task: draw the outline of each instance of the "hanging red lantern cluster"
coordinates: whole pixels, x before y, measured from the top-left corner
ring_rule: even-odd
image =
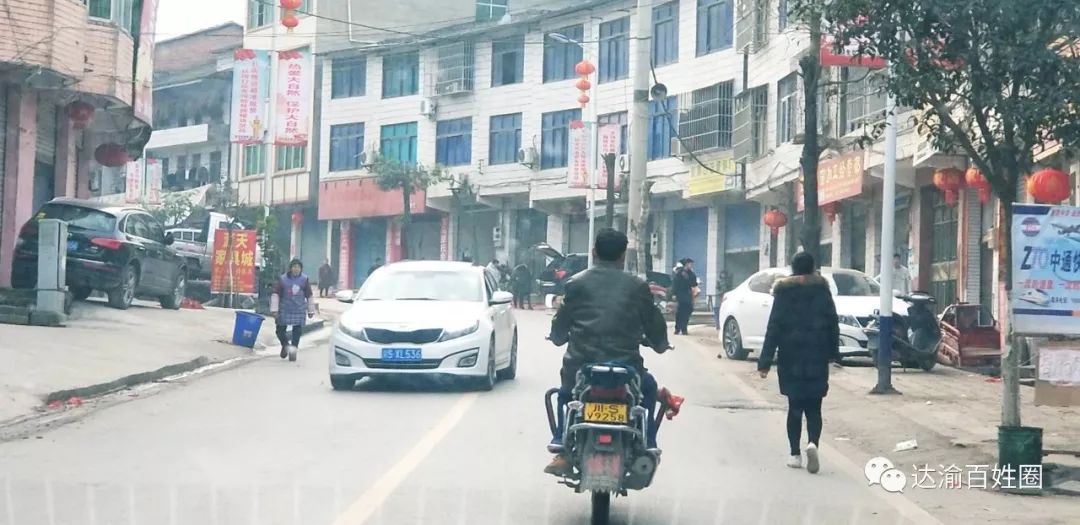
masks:
[[[291,220],[294,225],[298,225],[302,223],[303,221],[303,214],[300,212],[293,212],[291,216]]]
[[[979,169],[973,166],[968,168],[965,174],[965,182],[968,187],[977,189],[980,201],[984,204],[988,202],[991,194],[991,187],[989,182]]]
[[[127,150],[125,147],[115,143],[107,143],[98,146],[95,150],[94,155],[95,159],[100,165],[108,167],[118,167],[122,166],[131,160]]]
[[[834,201],[823,205],[822,208],[824,212],[829,223],[832,224],[835,220],[840,210],[839,206],[839,202]]]
[[[575,71],[580,77],[575,86],[581,92],[577,100],[583,109],[591,101],[588,92],[592,86],[589,77],[595,70],[595,66],[586,60],[583,60],[575,65]]]
[[[283,13],[281,19],[281,24],[291,33],[294,28],[298,26],[299,20],[295,13],[295,11],[302,5],[302,0],[280,0],[279,4],[283,10]]]
[[[958,192],[963,187],[964,181],[964,172],[956,168],[945,168],[939,169],[934,172],[933,180],[934,186],[943,192],[946,204],[951,206],[956,204],[958,200]]]
[[[780,228],[784,227],[787,223],[787,216],[781,211],[775,208],[772,208],[763,215],[763,221],[765,225],[769,227],[773,236],[777,235]]]
[[[1030,195],[1040,204],[1058,204],[1067,199],[1071,193],[1069,175],[1064,171],[1054,168],[1048,168],[1036,172],[1029,177],[1027,183],[1027,189]]]
[[[85,129],[91,122],[95,109],[93,105],[83,101],[75,101],[67,106],[66,111],[69,118],[72,122],[75,129]]]

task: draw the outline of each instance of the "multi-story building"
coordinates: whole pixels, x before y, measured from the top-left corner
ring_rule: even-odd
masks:
[[[244,27],[235,23],[227,23],[158,43],[155,53],[154,88],[154,130],[146,147],[146,157],[158,160],[162,168],[162,192],[190,191],[196,200],[206,194],[205,188],[229,182],[231,151],[229,128],[233,52],[243,45]]]
[[[10,285],[12,256],[19,229],[31,216],[35,208],[55,196],[91,196],[92,171],[99,168],[95,154],[99,146],[113,144],[103,150],[102,159],[111,164],[122,164],[125,149],[131,157],[138,157],[150,135],[155,2],[28,0],[9,5],[6,9],[7,36],[0,41],[0,160],[0,262],[0,286]]]

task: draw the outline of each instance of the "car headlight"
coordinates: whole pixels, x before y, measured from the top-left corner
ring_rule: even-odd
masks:
[[[472,324],[466,327],[452,330],[444,330],[442,335],[438,341],[446,341],[462,337],[473,333],[477,331],[479,327],[479,319]]]
[[[366,335],[365,330],[361,327],[351,328],[342,323],[338,323],[338,327],[341,332],[351,337],[360,341],[366,342],[370,342]]]
[[[858,328],[863,328],[861,324],[855,316],[849,315],[839,315],[839,323],[851,326]]]

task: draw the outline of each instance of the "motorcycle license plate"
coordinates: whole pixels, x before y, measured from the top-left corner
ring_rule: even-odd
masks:
[[[628,423],[628,416],[627,405],[614,403],[585,403],[584,410],[584,418],[586,422],[599,423]]]

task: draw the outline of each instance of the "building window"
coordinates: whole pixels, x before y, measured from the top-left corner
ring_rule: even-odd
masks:
[[[789,22],[790,10],[788,0],[778,0],[778,27],[780,31],[782,31],[787,28]]]
[[[650,101],[650,117],[648,143],[648,160],[656,160],[671,156],[671,140],[673,136],[672,129],[678,127],[677,97],[669,96],[663,104],[656,100]]]
[[[602,23],[599,28],[600,35],[599,76],[599,83],[608,82],[628,78],[629,72],[629,41],[628,37],[630,22],[629,16],[620,19]]]
[[[934,267],[930,273],[933,277],[930,286],[930,292],[936,297],[940,297],[939,304],[951,304],[956,299],[957,289],[957,283],[954,270],[949,263],[954,263],[957,259],[958,229],[958,207],[947,204],[944,199],[942,192],[932,190],[932,232],[931,261]]]
[[[654,67],[678,62],[678,15],[679,1],[674,1],[653,8],[653,40],[651,57]]]
[[[248,30],[270,25],[273,17],[272,10],[274,7],[273,3],[265,0],[249,0],[248,5]]]
[[[363,163],[364,141],[364,123],[350,123],[348,124],[334,125],[330,126],[330,142],[329,171],[334,172],[360,169]]]
[[[697,0],[697,56],[703,55],[731,47],[733,43],[734,22],[733,15],[733,0]]]
[[[568,110],[546,113],[542,114],[541,169],[566,167],[568,163],[570,121],[581,120],[581,109]]]
[[[244,146],[243,155],[244,159],[244,175],[249,176],[265,173],[265,156],[266,158],[265,144],[256,144],[254,145],[248,145]],[[186,169],[186,160],[182,156],[177,163],[177,172],[182,174]]]
[[[551,35],[556,34],[579,43],[584,39],[583,25],[565,27],[545,35],[543,71],[543,82],[550,82],[570,79],[576,76],[574,69],[577,63],[581,62],[583,57],[583,51],[579,44],[568,42],[562,42]]]
[[[514,163],[517,159],[517,153],[521,147],[521,137],[522,113],[498,115],[490,117],[489,164],[493,165]]]
[[[734,106],[734,81],[726,81],[681,95],[679,103],[679,135],[686,147],[695,152],[717,149],[727,149],[732,147],[732,137]]]
[[[286,171],[303,169],[306,165],[306,146],[280,146],[276,148],[276,171]]]
[[[209,182],[213,183],[217,183],[221,181],[222,155],[220,151],[210,152],[208,169],[209,173]]]
[[[873,125],[885,118],[886,93],[882,86],[880,74],[876,74],[865,68],[844,68],[841,74],[844,88],[845,134],[855,131],[866,125]]]
[[[436,95],[446,95],[464,92],[473,91],[474,49],[472,42],[458,42],[438,47],[436,51],[436,67],[437,71],[435,89]]]
[[[798,115],[800,108],[798,101],[798,77],[797,73],[791,73],[778,82],[777,144],[791,142],[797,133]]]
[[[489,21],[499,21],[507,12],[508,4],[508,0],[477,0],[476,5],[476,21],[480,22]]]
[[[760,86],[751,90],[750,100],[751,150],[751,156],[756,159],[762,157],[769,151],[767,130],[768,126],[768,85]]]
[[[461,118],[437,122],[436,128],[436,162],[444,166],[458,166],[467,165],[471,162],[472,132],[472,118]]]
[[[381,126],[380,149],[380,154],[385,157],[406,164],[415,164],[417,157],[417,122],[411,122]]]
[[[335,99],[340,98],[357,97],[365,95],[366,89],[366,58],[362,57],[337,59],[332,61],[331,76],[331,98]]]
[[[626,111],[616,113],[601,115],[598,118],[600,125],[620,125],[620,154],[625,154],[628,146],[628,115]]]
[[[134,14],[135,4],[134,0],[87,0],[88,14],[90,17],[114,22],[118,27],[130,33],[135,34],[138,24],[134,23],[135,18]]]
[[[397,55],[384,56],[382,60],[383,67],[382,98],[389,98],[413,95],[418,93],[419,56],[416,51]]]
[[[492,41],[492,87],[519,83],[523,82],[524,56],[524,36],[520,36],[507,39]]]

